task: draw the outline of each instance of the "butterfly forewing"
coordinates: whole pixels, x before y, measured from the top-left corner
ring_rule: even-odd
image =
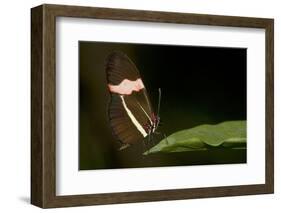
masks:
[[[115,51],[108,56],[106,66],[107,78],[108,84],[118,85],[119,84],[125,79],[131,80],[134,81],[141,77],[140,76],[139,72],[134,64],[125,54],[121,52]]]

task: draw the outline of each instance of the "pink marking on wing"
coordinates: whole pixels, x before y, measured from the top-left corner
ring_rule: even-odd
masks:
[[[141,79],[140,78],[134,81],[130,81],[132,80],[125,79],[118,85],[114,85],[108,84],[109,90],[114,93],[117,93],[121,95],[128,95],[132,94],[133,91],[135,91],[137,92],[144,88],[144,85]]]

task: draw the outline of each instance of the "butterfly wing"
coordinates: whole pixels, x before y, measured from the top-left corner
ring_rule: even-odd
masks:
[[[144,85],[143,84],[139,71],[131,60],[123,52],[113,52],[107,57],[106,68],[108,86],[111,96],[111,100],[109,106],[109,117],[111,126],[114,134],[122,144],[131,144],[139,142],[148,135],[147,129],[145,127],[151,120],[152,108]]]
[[[125,80],[134,81],[138,81],[143,87],[144,88],[140,91],[143,97],[143,100],[139,100],[143,102],[143,106],[147,112],[152,113],[152,107],[145,86],[143,85],[141,77],[139,72],[137,68],[127,55],[119,51],[115,51],[109,55],[107,59],[106,68],[107,77],[107,81],[109,85],[118,85],[124,81]],[[140,79],[139,81],[137,80]]]

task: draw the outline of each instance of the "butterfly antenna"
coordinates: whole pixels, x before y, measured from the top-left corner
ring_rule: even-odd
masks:
[[[159,91],[158,102],[157,116],[159,117],[160,115],[160,110],[161,96],[161,88],[159,88],[158,91]]]

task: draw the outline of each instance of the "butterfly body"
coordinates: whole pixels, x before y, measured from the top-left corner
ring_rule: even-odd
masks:
[[[122,52],[113,52],[108,56],[106,64],[106,70],[108,86],[111,98],[108,109],[109,115],[109,121],[113,133],[122,144],[122,147],[126,147],[144,140],[156,131],[160,121],[160,117],[155,113],[150,102],[145,86],[138,70],[132,61]]]
[[[151,134],[155,132],[158,127],[160,121],[160,117],[155,115],[155,113],[152,113],[149,120],[148,121],[144,126],[144,128],[148,134]]]

